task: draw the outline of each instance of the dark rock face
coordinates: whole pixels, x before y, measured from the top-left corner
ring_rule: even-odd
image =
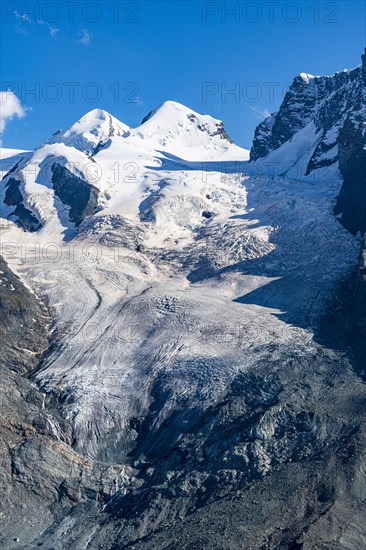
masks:
[[[263,158],[289,141],[300,131],[308,126],[313,125],[314,141],[310,160],[303,174],[307,175],[316,169],[334,164],[338,159],[337,141],[342,128],[350,118],[360,123],[364,120],[365,98],[365,82],[364,77],[365,65],[350,71],[344,71],[328,77],[314,77],[304,74],[295,78],[286,95],[278,112],[265,119],[256,129],[249,159],[253,161]]]
[[[243,548],[284,549],[300,547],[309,550],[315,548],[361,548],[364,537],[362,500],[366,486],[366,478],[364,474],[366,433],[361,412],[366,403],[366,389],[342,355],[319,347],[309,354],[300,349],[282,350],[280,360],[274,363],[269,349],[268,359],[273,367],[269,376],[267,362],[256,364],[255,372],[241,373],[216,403],[203,413],[189,409],[189,403],[182,403],[157,430],[154,424],[154,410],[163,407],[165,398],[161,391],[162,381],[158,379],[153,389],[154,401],[148,414],[130,426],[138,431],[139,437],[130,458],[135,468],[135,481],[126,481],[102,510],[85,509],[79,502],[61,522],[54,524],[34,542],[45,548],[82,549],[86,533],[90,534],[89,548],[113,550],[132,547],[151,549],[223,548]],[[353,546],[340,545],[340,532],[345,542],[354,541]],[[67,533],[67,526],[72,523],[72,532]]]
[[[347,342],[351,348],[353,363],[357,372],[365,381],[366,377],[366,251],[366,242],[364,237],[363,249],[361,255],[360,264],[356,279],[354,296],[352,302],[352,308],[347,327]]]
[[[355,235],[358,231],[363,237],[363,241],[360,258],[360,264],[355,279],[355,289],[350,313],[347,326],[347,343],[351,347],[355,368],[363,378],[366,378],[366,253],[366,242],[365,238],[366,226],[366,140],[364,123],[348,119],[341,131],[338,139],[339,147],[339,164],[343,179],[343,184],[335,208],[335,213],[339,215],[341,223]]]
[[[266,156],[270,150],[272,141],[272,130],[274,123],[276,119],[276,113],[268,117],[263,121],[256,127],[253,141],[253,145],[250,152],[250,160],[255,161]]]
[[[70,207],[69,216],[70,220],[77,226],[87,217],[93,215],[98,209],[98,203],[99,191],[95,186],[74,174],[61,163],[67,160],[62,157],[58,159],[50,156],[43,164],[52,163],[51,173],[52,172],[51,182],[56,195],[64,204]],[[4,180],[6,181],[4,203],[8,206],[16,206],[11,215],[22,228],[27,231],[36,231],[43,227],[41,223],[36,217],[24,204],[24,198],[22,192],[22,175],[14,173],[15,177],[11,176],[19,167],[19,163],[6,174]]]
[[[21,282],[9,269],[4,260],[0,256],[0,307],[1,349],[0,364],[13,372],[23,374],[35,367],[38,361],[37,356],[49,346],[45,332],[49,320],[47,311],[37,298],[26,289]]]
[[[361,121],[358,124],[348,119],[340,131],[338,140],[339,152],[339,163],[340,169],[343,179],[343,183],[340,194],[337,199],[337,203],[335,207],[335,214],[340,215],[342,224],[355,235],[359,231],[363,234],[366,230],[366,141],[365,128]]]
[[[24,205],[24,201],[23,196],[20,190],[20,186],[21,182],[11,177],[6,184],[6,192],[4,202],[7,206],[14,206],[16,207],[12,215],[16,217],[20,226],[27,231],[36,231],[41,228],[41,223],[37,219]]]
[[[72,173],[65,167],[65,166],[55,163],[52,166],[52,181],[55,192],[62,202],[70,207],[69,219],[78,226],[86,217],[90,216],[96,212],[98,207],[98,198],[99,192],[97,188]]]

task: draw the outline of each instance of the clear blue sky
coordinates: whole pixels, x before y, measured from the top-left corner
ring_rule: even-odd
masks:
[[[335,1],[296,1],[233,2],[167,1],[119,2],[112,0],[97,2],[82,1],[22,2],[2,0],[1,65],[1,89],[9,88],[15,91],[27,110],[25,118],[8,121],[3,137],[3,147],[34,148],[57,129],[68,127],[86,112],[96,107],[105,109],[128,125],[137,126],[147,112],[165,100],[179,101],[197,111],[224,120],[229,135],[240,145],[250,148],[255,126],[266,112],[277,110],[287,84],[300,72],[331,74],[344,68],[352,68],[360,63],[360,56],[365,46],[366,2],[357,0]],[[224,94],[236,88],[236,94]]]

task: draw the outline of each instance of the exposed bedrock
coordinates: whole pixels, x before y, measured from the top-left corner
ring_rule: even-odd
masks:
[[[365,242],[366,220],[366,140],[364,128],[361,122],[357,124],[348,120],[340,132],[338,141],[339,147],[339,164],[343,179],[343,183],[334,212],[340,217],[341,223],[354,234],[359,233],[362,237],[362,241],[359,267],[355,276],[353,297],[351,294],[351,306],[348,316],[346,330],[346,342],[351,347],[353,360],[358,373],[365,378],[366,372],[366,250]]]

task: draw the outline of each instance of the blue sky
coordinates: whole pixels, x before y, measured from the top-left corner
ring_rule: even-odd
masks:
[[[365,45],[366,8],[364,0],[328,1],[291,1],[238,2],[162,1],[122,2],[107,0],[101,2],[61,1],[13,2],[2,0],[1,65],[1,90],[9,89],[15,92],[25,110],[25,117],[8,119],[2,138],[4,147],[34,148],[56,130],[68,127],[86,112],[96,107],[105,109],[128,125],[137,126],[145,114],[165,100],[179,101],[197,111],[224,120],[229,135],[241,146],[250,147],[255,127],[265,114],[278,108],[287,86],[295,75],[303,71],[315,74],[331,74],[339,70],[356,66]]]

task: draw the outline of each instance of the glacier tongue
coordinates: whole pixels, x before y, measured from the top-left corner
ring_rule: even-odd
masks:
[[[205,410],[221,396],[230,382],[241,371],[251,369],[275,347],[278,355],[296,347],[312,348],[312,331],[342,279],[352,271],[357,260],[359,243],[338,222],[332,214],[333,190],[326,182],[317,188],[311,183],[231,172],[236,164],[222,162],[220,171],[211,172],[209,164],[189,169],[159,166],[153,171],[150,167],[140,177],[151,190],[141,209],[132,212],[120,198],[81,224],[79,234],[66,243],[61,232],[25,233],[12,224],[4,229],[2,242],[19,243],[13,258],[6,258],[47,304],[53,321],[51,349],[36,377],[44,391],[60,396],[65,416],[73,423],[76,449],[94,457],[116,461],[127,456],[135,442],[130,422],[144,415],[151,405],[156,384],[167,398],[155,419],[155,429],[174,418],[175,412],[184,405],[186,411]],[[141,199],[134,184],[136,207]]]
[[[131,130],[104,111],[96,109],[23,160],[3,179],[2,195],[8,197],[10,185],[18,181],[20,202],[41,222],[42,228],[31,235],[10,222],[3,232],[3,240],[16,243],[19,250],[8,260],[47,303],[53,319],[53,345],[36,378],[45,390],[62,396],[64,412],[74,425],[76,448],[96,457],[108,455],[116,461],[118,452],[126,453],[133,444],[128,423],[145,413],[151,403],[151,389],[164,372],[164,390],[170,395],[155,421],[157,426],[167,421],[183,398],[189,408],[206,408],[218,397],[240,369],[249,369],[275,345],[280,349],[310,341],[312,332],[339,282],[350,273],[356,263],[359,243],[337,221],[331,211],[341,182],[322,173],[320,183],[257,173],[257,163],[247,163],[247,152],[230,142],[221,122],[169,100],[151,112],[139,127]],[[271,154],[274,161],[287,151],[309,156],[318,136],[316,125],[310,122]],[[2,212],[13,220],[15,214],[8,205]],[[107,448],[108,434],[113,434],[113,451]],[[43,252],[51,245],[56,248],[53,256]],[[217,330],[227,346],[217,342]]]

